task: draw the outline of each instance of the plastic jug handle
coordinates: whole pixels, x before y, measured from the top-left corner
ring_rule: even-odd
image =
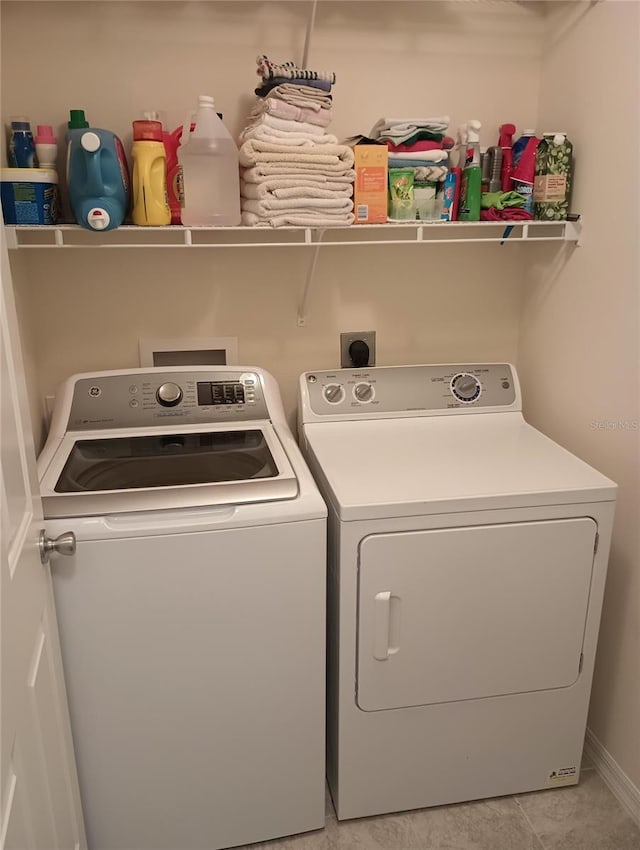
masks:
[[[191,133],[191,124],[194,123],[196,116],[192,113],[188,113],[188,114],[182,126],[182,132],[181,136],[180,145],[186,145],[190,137]]]
[[[101,167],[101,158],[100,154],[102,149],[102,144],[97,151],[89,152],[87,166],[87,180],[86,191],[88,195],[95,197],[103,196],[113,194],[108,189],[102,176]]]

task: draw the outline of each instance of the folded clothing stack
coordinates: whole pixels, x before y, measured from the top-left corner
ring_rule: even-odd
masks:
[[[239,147],[242,223],[246,225],[327,227],[349,225],[354,221],[352,193],[354,177],[352,149],[338,143],[338,139],[326,131],[331,121],[332,97],[331,92],[335,79],[335,73],[298,68],[292,61],[276,65],[263,55],[256,60],[262,84],[254,90],[258,98],[250,113],[249,122],[239,137]]]
[[[450,120],[448,116],[432,118],[380,118],[369,133],[370,138],[386,142],[389,152],[389,168],[405,168],[409,167],[425,169],[421,172],[421,178],[441,183],[445,179],[449,165],[448,151],[454,146],[456,140],[446,135]]]
[[[485,221],[521,221],[533,219],[533,215],[525,209],[526,197],[514,191],[504,192],[484,192],[481,196],[481,205],[480,220]]]

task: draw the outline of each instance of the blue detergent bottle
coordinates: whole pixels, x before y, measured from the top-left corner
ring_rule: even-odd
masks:
[[[83,110],[71,110],[67,133],[67,179],[71,208],[76,222],[87,229],[99,231],[115,229],[122,224],[129,208],[130,198],[130,182],[127,161],[121,141],[113,132],[104,129],[90,128]]]

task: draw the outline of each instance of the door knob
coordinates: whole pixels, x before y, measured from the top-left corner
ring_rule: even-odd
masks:
[[[59,535],[54,539],[48,537],[44,529],[40,531],[39,542],[39,547],[41,562],[47,564],[52,553],[69,556],[75,554],[76,548],[76,538],[74,533],[70,531]]]

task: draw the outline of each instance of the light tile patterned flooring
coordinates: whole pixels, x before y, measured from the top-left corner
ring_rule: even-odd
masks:
[[[338,822],[328,794],[326,828],[319,831],[273,841],[250,845],[247,850],[371,850],[640,850],[640,830],[613,796],[589,762],[584,760],[579,785],[556,790],[551,790],[357,820]]]

